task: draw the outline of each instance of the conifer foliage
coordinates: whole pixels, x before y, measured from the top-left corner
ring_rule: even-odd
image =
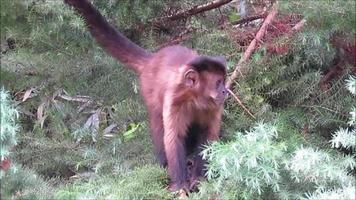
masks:
[[[17,143],[17,134],[19,130],[19,127],[16,121],[18,117],[18,112],[11,101],[8,91],[7,92],[3,87],[0,91],[0,109],[1,115],[0,132],[0,167],[1,165],[0,172],[0,180],[5,172],[10,167],[11,163],[10,154],[13,148]]]

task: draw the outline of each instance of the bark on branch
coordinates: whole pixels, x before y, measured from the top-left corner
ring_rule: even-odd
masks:
[[[157,48],[158,50],[168,46],[178,44],[183,41],[189,38],[188,34],[189,34],[195,31],[195,29],[190,27],[188,28],[177,36],[172,39],[171,40],[167,42],[162,44]]]
[[[303,19],[300,21],[296,24],[295,24],[291,30],[292,30],[292,34],[293,34],[301,30],[305,24],[307,22],[305,21],[307,20]]]
[[[229,89],[231,89],[232,84],[234,80],[238,77],[238,73],[242,75],[243,65],[250,57],[251,55],[254,51],[257,45],[258,41],[262,41],[261,40],[265,33],[269,25],[273,20],[277,14],[277,12],[276,5],[271,12],[268,15],[264,21],[260,29],[257,33],[254,39],[252,40],[247,49],[241,58],[238,62],[232,74],[228,80],[226,86]]]
[[[262,14],[252,16],[244,18],[241,19],[231,23],[233,25],[243,24],[248,22],[263,18],[265,18],[267,16],[266,13],[262,13]]]
[[[235,76],[234,73],[230,76],[229,82],[227,84],[228,91],[235,99],[238,103],[244,110],[247,113],[254,119],[255,119],[255,116],[246,108],[242,102],[230,89],[235,78],[237,78],[237,71],[239,71],[241,73],[239,70],[240,69],[235,69]],[[307,20],[303,19],[295,25],[291,30],[290,36],[294,34],[302,29],[306,22],[306,21]],[[255,46],[252,50],[248,51],[246,50],[245,54],[244,55],[240,60],[238,66],[242,67],[242,63],[246,61],[250,56],[255,48]],[[257,32],[255,40],[256,39],[258,34]],[[251,43],[249,47],[251,46],[252,42]],[[268,18],[266,18],[265,23],[267,19]],[[246,54],[249,53],[250,55]],[[260,31],[262,28],[261,26],[261,28]],[[244,59],[246,60],[241,60]]]
[[[153,22],[172,21],[180,19],[189,17],[203,12],[217,8],[228,3],[232,1],[233,0],[214,0],[214,1],[206,3],[207,4],[193,6],[192,8],[185,10],[183,10],[171,15],[163,17],[153,20]]]

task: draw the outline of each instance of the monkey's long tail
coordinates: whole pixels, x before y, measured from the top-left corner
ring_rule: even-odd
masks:
[[[119,32],[105,20],[105,18],[100,14],[98,10],[94,8],[88,0],[64,0],[65,3],[74,7],[77,12],[83,17],[87,24],[92,35],[101,46],[114,57],[127,66],[131,69],[138,73],[141,73],[143,66],[149,61],[152,56],[152,54],[144,49],[135,44]]]

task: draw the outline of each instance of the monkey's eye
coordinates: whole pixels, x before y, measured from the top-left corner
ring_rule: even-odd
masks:
[[[218,81],[217,79],[216,86],[217,88],[221,85],[222,81],[220,78]]]

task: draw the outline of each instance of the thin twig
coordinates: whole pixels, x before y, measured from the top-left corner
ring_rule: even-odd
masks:
[[[256,119],[254,115],[245,107],[240,99],[229,89],[226,90],[235,98],[235,99],[238,103],[244,110],[246,112],[254,119]]]

